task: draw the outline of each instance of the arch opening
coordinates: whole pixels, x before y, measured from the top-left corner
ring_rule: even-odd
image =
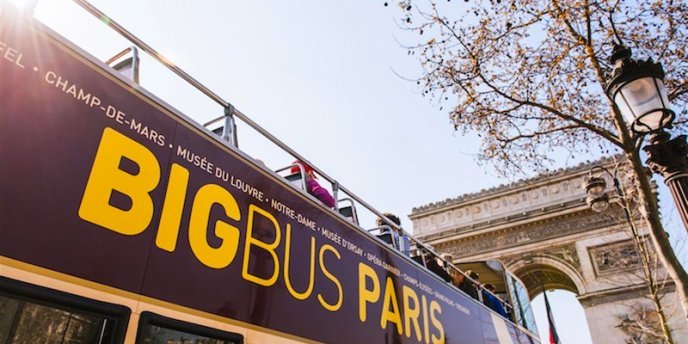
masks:
[[[552,313],[557,332],[560,338],[576,338],[576,344],[592,344],[593,342],[587,318],[584,309],[575,295],[571,292],[563,290],[551,290],[547,287],[547,296],[552,309]],[[541,343],[549,343],[549,333],[550,329],[543,294],[541,293],[531,301],[535,318],[540,334]]]
[[[523,281],[528,291],[531,301],[544,290],[557,289],[568,291],[577,295],[581,295],[581,292],[573,279],[566,273],[550,265],[549,264],[528,264],[515,271],[515,275]]]

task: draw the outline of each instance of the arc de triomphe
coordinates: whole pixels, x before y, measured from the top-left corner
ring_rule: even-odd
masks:
[[[592,212],[585,203],[586,194],[581,185],[593,164],[585,164],[550,174],[415,208],[410,216],[416,237],[434,247],[438,252],[451,254],[457,262],[499,259],[527,285],[531,299],[546,289],[563,289],[574,293],[583,306],[593,341],[600,344],[652,343],[651,339],[635,326],[651,323],[655,319],[648,310],[653,309],[649,299],[643,296],[647,289],[643,276],[638,254],[627,224],[619,210],[600,214]],[[688,343],[688,327],[676,302],[671,284],[667,283],[663,302],[666,306],[666,313],[672,317],[669,323],[676,343]],[[602,160],[595,162],[613,168],[612,160]]]

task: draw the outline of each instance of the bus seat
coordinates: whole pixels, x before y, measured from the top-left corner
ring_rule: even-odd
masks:
[[[385,232],[381,233],[376,235],[376,236],[383,241],[388,244],[392,246],[394,246],[394,242],[393,237],[391,232]]]
[[[304,179],[305,176],[300,172],[292,173],[291,171],[295,166],[295,164],[291,164],[287,166],[276,170],[275,169],[275,173],[276,173],[284,178],[294,187],[299,189],[306,190],[306,182]],[[285,176],[285,175],[281,174],[286,172],[289,172],[290,174]]]
[[[300,173],[296,173],[285,176],[285,177],[291,184],[298,188],[303,188],[302,178],[302,174]]]
[[[220,126],[220,127],[213,129],[212,128],[212,132],[218,136],[221,140],[226,141],[231,143],[231,137],[226,137],[222,136],[225,135],[224,130],[224,126]]]
[[[354,220],[353,207],[351,206],[347,206],[339,208],[339,213],[345,217],[353,222],[355,222]]]
[[[404,233],[402,232],[400,236],[399,237],[399,243],[398,241],[399,248],[398,248],[401,253],[409,257],[411,256],[411,249],[409,237]]]
[[[139,69],[140,61],[138,53],[138,49],[136,46],[132,46],[125,49],[114,56],[105,62],[107,64],[124,76],[129,79],[138,84],[139,84]],[[129,56],[125,58],[128,54]]]
[[[343,216],[355,224],[359,225],[356,209],[352,198],[344,198],[339,200],[339,204],[343,203],[346,205],[340,205],[338,208],[338,212]]]
[[[348,218],[353,218],[353,210],[352,206],[347,206],[339,208],[339,213]]]
[[[410,256],[412,257],[410,258],[419,264],[423,266],[425,266],[424,262],[423,257],[422,255],[418,255],[414,256]]]
[[[218,136],[220,140],[228,142],[234,147],[238,148],[238,143],[237,132],[236,124],[234,118],[231,114],[231,106],[225,109],[225,115],[214,119],[202,125],[208,129],[214,134]],[[217,123],[222,121],[223,123],[216,127]]]
[[[221,126],[220,127],[213,129],[212,132],[220,137],[222,137],[224,128],[225,127]]]

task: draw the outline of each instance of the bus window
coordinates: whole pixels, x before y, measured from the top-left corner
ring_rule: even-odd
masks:
[[[514,301],[514,315],[517,322],[532,332],[537,334],[537,327],[535,321],[533,312],[527,290],[521,281],[516,278],[512,274],[507,272],[508,276],[510,292]]]
[[[141,344],[243,344],[243,336],[238,334],[226,332],[211,328],[168,318],[149,312],[142,313],[136,343]]]
[[[104,304],[104,303],[33,286],[28,287],[19,282],[2,279],[0,285],[0,344],[29,343],[47,343],[51,344],[74,343],[117,343],[122,341],[126,319],[121,319],[130,312],[125,307]],[[4,288],[13,282],[12,288],[21,285],[20,289],[25,289],[18,294]],[[112,309],[112,314],[97,312],[104,305]]]

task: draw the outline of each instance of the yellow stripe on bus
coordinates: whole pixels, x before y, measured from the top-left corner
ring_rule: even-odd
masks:
[[[5,267],[17,270],[24,273],[28,273],[70,284],[76,285],[110,295],[126,299],[132,302],[122,303],[118,303],[131,308],[131,304],[145,303],[170,310],[187,314],[214,321],[280,337],[304,343],[319,343],[319,342],[262,327],[194,309],[138,294],[80,278],[38,266],[26,263],[10,258],[4,256],[0,256],[0,276],[19,280],[26,283],[34,284],[72,294],[93,299],[93,297],[85,296],[68,288],[53,285],[37,284],[34,277],[27,275],[16,276],[8,271]],[[132,313],[138,313],[137,307],[133,307]],[[97,300],[112,303],[117,303],[110,300]]]

